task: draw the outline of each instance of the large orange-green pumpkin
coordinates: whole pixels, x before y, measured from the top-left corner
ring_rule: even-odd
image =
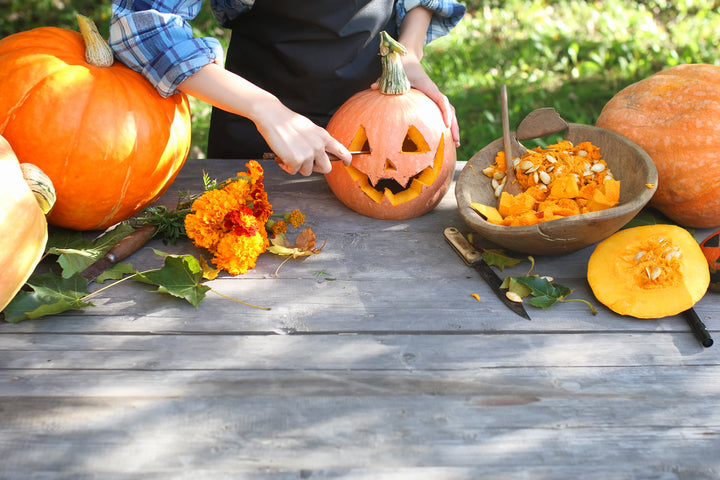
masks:
[[[80,33],[67,29],[43,27],[11,35],[0,40],[0,132],[10,143],[20,161],[36,164],[51,178],[57,193],[57,203],[48,217],[51,224],[78,230],[103,229],[130,217],[155,200],[165,191],[185,161],[190,146],[190,120],[188,99],[180,93],[165,99],[138,73],[118,62],[108,66],[97,66],[86,62],[86,45]]]
[[[685,64],[666,69],[621,90],[607,103],[597,121],[597,126],[618,132],[641,146],[653,160],[658,170],[658,188],[650,204],[676,222],[689,227],[711,228],[720,226],[720,182],[717,175],[720,170],[720,156],[717,152],[720,137],[720,66],[701,64]]]
[[[442,199],[452,182],[456,161],[456,152],[450,129],[445,126],[438,106],[424,94],[410,87],[398,57],[405,52],[405,48],[382,31],[381,50],[383,73],[378,90],[367,89],[356,94],[346,101],[332,117],[327,127],[328,132],[351,150],[369,151],[369,154],[354,155],[351,166],[346,166],[340,161],[333,162],[333,170],[325,177],[335,196],[354,211],[374,218],[400,220],[419,216],[432,210]]]
[[[43,255],[48,235],[45,214],[25,179],[17,158],[8,142],[0,135],[0,312],[5,308],[33,272]]]

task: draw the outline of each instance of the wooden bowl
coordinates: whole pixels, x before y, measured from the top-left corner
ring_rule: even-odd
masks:
[[[620,229],[629,221],[648,203],[655,191],[658,180],[656,167],[646,152],[630,140],[614,132],[597,127],[580,124],[569,123],[564,137],[576,145],[584,141],[589,141],[600,148],[600,153],[609,166],[615,179],[620,181],[620,199],[618,205],[609,209],[552,220],[529,226],[502,226],[489,223],[468,205],[472,201],[496,207],[498,201],[494,194],[490,178],[482,173],[483,168],[494,163],[497,152],[503,149],[503,138],[498,139],[481,150],[471,158],[461,172],[456,183],[455,193],[460,215],[469,226],[483,237],[502,248],[521,253],[540,255],[562,254],[578,250],[603,240]]]

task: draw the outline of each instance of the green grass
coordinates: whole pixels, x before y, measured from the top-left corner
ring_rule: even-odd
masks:
[[[541,107],[553,107],[569,122],[593,124],[607,101],[622,88],[667,67],[682,63],[718,63],[716,46],[720,40],[720,14],[715,12],[720,2],[685,0],[680,7],[674,2],[637,2],[625,0],[583,1],[576,0],[544,1],[506,0],[501,8],[491,5],[499,2],[481,2],[450,35],[429,44],[424,62],[428,72],[454,105],[460,125],[462,142],[457,159],[466,160],[488,143],[502,135],[500,118],[499,91],[502,83],[507,84],[511,125],[516,126],[528,112]]]
[[[528,112],[541,107],[553,107],[569,122],[593,124],[607,101],[622,88],[667,67],[683,63],[720,63],[717,46],[720,42],[720,0],[600,0],[592,1],[570,0],[472,0],[465,2],[469,13],[451,34],[427,46],[424,63],[430,75],[455,106],[460,126],[462,143],[457,158],[465,161],[488,143],[501,136],[499,93],[501,84],[507,84],[511,125],[515,127]],[[50,25],[76,29],[74,15],[76,11],[94,17],[102,33],[106,34],[109,17],[109,4],[83,0],[66,1],[60,0],[0,0],[5,15],[0,16],[0,37],[37,26]],[[206,104],[192,99],[193,124],[193,156],[204,156],[210,110]],[[226,44],[230,33],[216,26],[206,1],[199,16],[192,23],[197,36],[215,36]]]

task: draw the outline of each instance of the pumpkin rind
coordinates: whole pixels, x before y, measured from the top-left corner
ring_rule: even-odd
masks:
[[[658,188],[650,204],[681,225],[699,228],[711,228],[720,226],[720,184],[715,173],[720,169],[720,158],[717,154],[717,146],[720,141],[720,124],[717,120],[720,116],[720,66],[701,64],[686,64],[666,69],[627,87],[616,94],[603,109],[597,121],[597,126],[617,132],[633,141],[643,148],[653,160],[658,170]]]
[[[641,318],[659,318],[680,313],[690,308],[706,294],[710,280],[707,263],[698,243],[688,231],[675,225],[648,225],[619,231],[598,244],[589,258],[587,276],[590,287],[598,300],[616,313]]]
[[[716,292],[720,291],[720,230],[713,233],[703,240],[700,245],[702,251],[708,263],[710,275],[710,282],[709,289]]]
[[[36,164],[51,178],[56,190],[58,201],[47,219],[55,225],[80,230],[103,229],[130,217],[162,195],[183,165],[190,147],[190,120],[188,99],[181,93],[164,99],[140,74],[117,62],[112,67],[95,67],[85,61],[85,44],[79,33],[66,29],[43,27],[11,35],[0,40],[0,84],[4,86],[0,99],[0,132],[10,143],[20,161]]]
[[[9,143],[0,135],[0,312],[4,309],[28,279],[43,256],[48,234],[46,218],[33,193],[24,178],[18,161]]]

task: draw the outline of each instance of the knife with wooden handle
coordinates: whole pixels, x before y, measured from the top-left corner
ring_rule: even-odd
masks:
[[[81,276],[90,281],[94,280],[103,272],[115,264],[123,260],[138,250],[150,240],[158,229],[156,225],[146,224],[132,232],[117,243],[101,258],[81,272]]]
[[[444,230],[444,237],[467,265],[475,269],[488,284],[499,299],[514,312],[527,320],[532,320],[521,303],[515,302],[509,299],[501,288],[502,280],[488,264],[484,260],[481,253],[473,247],[460,231],[453,227],[449,227]]]

